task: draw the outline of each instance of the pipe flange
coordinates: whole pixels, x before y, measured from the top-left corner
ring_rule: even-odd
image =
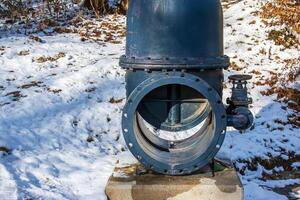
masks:
[[[227,117],[225,109],[219,94],[208,84],[203,80],[196,76],[187,73],[173,72],[169,72],[167,77],[164,73],[154,75],[143,82],[137,87],[133,91],[128,98],[125,106],[123,110],[122,123],[122,128],[125,141],[132,154],[143,164],[148,168],[149,168],[160,173],[174,175],[189,174],[208,164],[212,160],[219,150],[224,140],[225,136],[227,121]],[[210,124],[204,134],[196,138],[192,138],[194,142],[186,143],[190,145],[179,149],[169,151],[164,151],[157,147],[149,141],[141,131],[137,122],[137,109],[139,104],[148,93],[159,87],[172,84],[184,85],[193,88],[204,96],[209,102],[213,113]]]
[[[129,57],[123,54],[120,58],[120,66],[125,69],[148,70],[168,70],[181,69],[185,70],[192,69],[212,70],[217,69],[226,69],[230,66],[230,61],[229,57],[225,55],[223,56],[214,57],[192,58],[150,58],[152,57],[143,58]]]

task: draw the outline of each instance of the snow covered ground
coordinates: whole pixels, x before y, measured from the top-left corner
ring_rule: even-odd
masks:
[[[118,43],[84,40],[76,33],[53,34],[49,37],[40,33],[41,42],[22,34],[12,35],[0,32],[0,200],[25,199],[106,199],[104,192],[105,185],[119,156],[129,156],[120,131],[121,112],[125,101],[124,71],[118,65],[118,58],[124,51],[124,42]],[[239,67],[225,71],[225,76],[236,73],[252,73],[254,77],[249,86],[254,101],[252,111],[255,115],[255,125],[249,130],[242,134],[232,129],[228,129],[226,139],[218,156],[232,160],[238,169],[245,191],[245,200],[260,200],[298,198],[297,190],[284,190],[289,186],[300,186],[299,170],[300,166],[300,131],[288,124],[284,125],[277,122],[286,120],[288,114],[293,112],[276,100],[276,95],[264,96],[260,93],[268,88],[254,84],[259,80],[269,78],[272,72],[279,72],[284,66],[283,59],[296,58],[300,56],[299,50],[294,48],[282,50],[283,46],[276,46],[273,41],[267,40],[267,29],[256,14],[260,7],[259,0],[246,0],[231,3],[224,11],[225,52]],[[226,77],[226,87],[223,98],[230,96],[230,85]],[[265,160],[279,159],[277,167]],[[282,176],[286,170],[289,176]],[[124,24],[124,18],[119,23]],[[285,162],[291,164],[286,167]],[[277,178],[272,177],[275,172]],[[294,85],[299,85],[299,80]]]

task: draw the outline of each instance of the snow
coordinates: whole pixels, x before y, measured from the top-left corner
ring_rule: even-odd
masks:
[[[245,193],[244,195],[245,199],[266,200],[288,200],[288,198],[282,195],[277,194],[273,192],[263,188],[258,185],[254,183],[249,183],[245,185],[247,189],[246,191],[245,189]]]
[[[51,36],[39,35],[43,43],[35,41],[24,35],[8,35],[0,33],[0,147],[6,147],[12,152],[0,154],[0,199],[94,199],[106,199],[104,192],[105,185],[114,168],[119,156],[126,157],[130,160],[134,159],[127,150],[121,132],[121,116],[122,108],[125,102],[125,87],[124,72],[118,65],[118,58],[124,51],[124,41],[120,44],[87,41],[81,41],[79,36],[75,34],[56,34]],[[238,161],[258,157],[265,159],[278,156],[284,159],[289,159],[289,152],[300,153],[300,141],[299,130],[289,125],[284,126],[273,122],[278,119],[285,121],[290,109],[283,110],[281,103],[275,101],[275,95],[269,96],[262,96],[260,91],[266,90],[266,86],[258,86],[254,84],[260,77],[255,75],[249,86],[251,95],[254,100],[251,110],[255,116],[255,125],[253,129],[241,134],[236,130],[228,128],[225,141],[217,157],[233,160],[239,170],[247,165]],[[225,71],[225,78],[227,87],[224,91],[224,99],[230,95],[230,89],[227,77],[235,73],[249,73],[253,70],[259,70],[266,77],[270,76],[269,71],[283,68],[283,63],[268,58],[277,55],[282,59],[299,57],[299,52],[295,49],[287,49],[283,51],[281,46],[275,46],[273,41],[266,40],[266,33],[268,29],[253,12],[259,9],[261,0],[245,0],[237,2],[224,10],[225,54],[230,56],[233,61],[243,68],[241,71]],[[276,180],[262,180],[263,173],[273,173],[259,164],[256,170],[252,170],[245,168],[244,175],[239,174],[244,187],[246,200],[289,199],[275,192],[271,189],[300,183],[300,179]],[[40,56],[53,57],[61,52],[66,55],[54,61],[36,62]],[[110,102],[111,98],[122,100],[119,104]],[[259,53],[262,48],[271,53],[264,55]],[[29,51],[29,55],[19,55],[20,51]],[[277,166],[275,171],[279,172],[283,170],[282,166]],[[299,162],[295,162],[292,167],[299,168]],[[284,131],[276,129],[283,126]],[[255,24],[248,25],[255,19]],[[258,41],[256,44],[252,38]]]
[[[300,167],[300,162],[296,162],[292,164],[292,167],[296,168]]]
[[[299,190],[295,192],[294,197],[299,199],[300,197],[300,190]]]
[[[1,107],[0,124],[0,144],[12,150],[11,155],[1,157],[0,162],[1,169],[11,175],[5,179],[16,181],[19,198],[32,197],[46,199],[104,199],[104,186],[113,169],[116,159],[115,155],[124,149],[123,142],[116,142],[123,139],[120,136],[120,114],[123,103],[117,104],[109,103],[110,98],[120,99],[125,97],[124,80],[124,73],[118,66],[118,58],[124,45],[113,45],[109,44],[101,45],[90,42],[81,42],[79,36],[67,34],[48,37],[42,37],[45,43],[39,43],[30,40],[26,37],[18,38],[14,37],[2,38],[0,43],[6,47],[4,55],[0,57],[1,67],[0,71],[1,77],[0,85],[4,87],[0,100],[1,104],[11,103]],[[66,56],[54,62],[37,63],[32,60],[42,55],[51,56],[61,51],[65,52]],[[21,91],[22,95],[27,97],[21,97],[19,101],[13,101],[11,97],[4,95],[13,91]],[[22,85],[32,82],[43,82],[37,86],[21,89]],[[27,56],[18,56],[18,51],[28,49],[31,53]],[[89,136],[95,136],[95,141],[91,143],[86,142]],[[6,186],[1,184],[0,191],[4,191]],[[50,92],[55,90],[62,90],[58,93]],[[92,92],[86,92],[92,88],[96,89]],[[16,79],[13,81],[6,81],[9,79]]]

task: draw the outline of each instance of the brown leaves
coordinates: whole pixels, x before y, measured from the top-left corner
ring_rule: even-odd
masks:
[[[63,27],[57,27],[53,29],[55,30],[54,31],[60,34],[67,33],[77,33],[76,29],[67,28]]]
[[[262,91],[261,94],[264,95],[268,96],[270,95],[277,94],[277,99],[282,102],[287,103],[288,108],[289,108],[295,111],[294,113],[289,115],[288,118],[289,123],[294,125],[296,127],[300,127],[300,114],[299,116],[300,110],[300,90],[294,89],[296,88],[284,87],[273,87],[265,91]]]
[[[115,99],[113,96],[112,98],[110,98],[109,102],[113,104],[121,103],[124,99],[124,98],[119,99]]]
[[[13,91],[8,93],[4,96],[10,96],[11,97],[13,101],[18,101],[20,98],[25,97],[27,96],[21,94],[21,91]]]
[[[97,42],[101,42],[120,43],[124,37],[126,33],[126,30],[124,24],[119,22],[123,17],[123,16],[115,15],[111,16],[108,16],[101,18],[101,22],[100,20],[92,21],[87,19],[79,18],[79,17],[71,23],[76,27],[76,32],[80,35],[81,39],[81,41],[91,40]]]
[[[271,77],[263,82],[259,81],[254,84],[259,85],[267,85],[271,88],[261,92],[261,94],[267,96],[275,94],[277,95],[277,101],[283,102],[287,104],[289,108],[295,111],[295,113],[288,116],[288,121],[296,127],[300,127],[300,92],[299,88],[293,88],[289,86],[289,83],[294,83],[300,75],[300,57],[294,59],[289,59],[283,60],[286,64],[284,68],[280,71],[283,73],[278,73],[270,71]]]
[[[30,51],[28,50],[23,50],[19,52],[18,55],[21,56],[25,56],[30,54]]]
[[[261,48],[259,51],[260,54],[265,55],[268,53],[266,51],[265,48]]]
[[[249,26],[250,25],[256,24],[256,20],[252,20],[254,21],[249,22]]]
[[[51,92],[55,94],[62,92],[62,90],[61,89],[57,89],[47,88],[47,91],[50,92]]]
[[[291,28],[291,30],[296,32],[296,33],[300,34],[300,8],[299,3],[294,3],[298,1],[284,0],[276,0],[266,4],[262,7],[261,16],[266,19],[270,19],[272,21],[268,23],[268,24],[272,26],[282,25],[284,24],[289,25],[287,26]]]
[[[41,84],[44,82],[38,81],[31,81],[30,83],[24,84],[20,86],[20,88],[25,89],[27,89],[33,87],[41,87]]]
[[[262,171],[263,180],[269,180],[284,179],[297,178],[292,176],[299,176],[298,171],[300,171],[294,168],[296,167],[293,167],[293,163],[295,163],[299,161],[300,157],[300,155],[296,154],[292,151],[289,151],[288,154],[287,158],[282,159],[282,156],[278,156],[274,157],[271,153],[267,153],[268,159],[257,157],[245,160],[239,159],[238,162],[240,163],[244,163],[243,167],[237,168],[238,172],[244,175],[246,170],[256,171],[259,167],[263,166],[263,173]],[[270,145],[268,144],[273,143],[273,139],[263,139],[265,146]],[[279,166],[283,168],[284,169],[283,173],[282,171],[277,171],[274,169],[279,167]],[[288,142],[288,139],[284,139],[281,141],[276,141],[279,142],[284,143]],[[286,152],[286,149],[281,148],[279,149]],[[269,172],[272,171],[272,173]]]
[[[299,1],[283,0],[275,0],[265,4],[262,8],[260,14],[263,19],[263,23],[270,26],[280,26],[285,25],[286,27],[282,29],[278,30],[274,30],[270,31],[268,35],[268,39],[274,40],[276,45],[282,45],[287,48],[295,47],[296,48],[300,48],[300,43],[295,35],[300,34],[300,10]]]
[[[11,150],[8,148],[4,146],[0,146],[0,152],[9,153]]]
[[[45,18],[47,19],[45,19],[41,21],[40,20],[38,27],[39,25],[39,30],[41,31],[45,29],[50,27],[54,27],[59,25],[56,21],[49,19]]]
[[[276,45],[282,45],[287,48],[289,48],[293,47],[298,48],[299,44],[300,44],[297,38],[292,34],[291,34],[287,28],[283,28],[285,29],[277,30],[271,30],[268,34],[268,39],[274,41]]]
[[[38,63],[43,63],[49,61],[54,62],[52,61],[57,61],[59,59],[63,57],[65,57],[65,53],[63,52],[59,52],[59,53],[53,56],[54,57],[49,56],[47,57],[43,56],[39,57],[36,59],[34,60]]]
[[[278,73],[273,71],[269,71],[270,75],[270,78],[266,80],[265,81],[264,85],[267,85],[271,87],[278,86],[278,85],[284,87],[290,83],[292,83],[296,81],[296,80],[300,75],[300,69],[299,65],[300,61],[300,57],[299,57],[295,59],[287,59],[283,61],[287,64],[281,69],[282,73]]]
[[[221,3],[222,3],[222,7],[225,9],[227,9],[231,7],[231,6],[235,4],[240,0],[222,0]]]
[[[40,37],[32,35],[30,35],[29,38],[30,39],[40,43],[45,43],[45,41],[40,38]]]
[[[236,71],[241,71],[243,68],[237,65],[237,63],[235,63],[234,61],[230,63],[230,67],[229,68]]]
[[[261,75],[261,72],[260,72],[256,70],[253,70],[249,72],[256,75]]]

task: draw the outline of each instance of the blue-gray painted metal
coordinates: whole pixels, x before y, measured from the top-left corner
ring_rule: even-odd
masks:
[[[123,111],[122,124],[123,134],[127,145],[134,156],[147,167],[164,174],[176,175],[189,174],[208,164],[214,157],[221,146],[225,136],[225,130],[227,125],[239,128],[245,128],[251,116],[248,116],[248,107],[241,108],[237,105],[232,104],[226,109],[222,102],[223,78],[224,80],[223,69],[229,66],[229,58],[223,54],[223,20],[221,4],[219,0],[130,0],[127,21],[126,54],[120,58],[120,66],[126,69],[126,80],[127,102]],[[195,129],[198,125],[202,125],[192,136],[176,141],[164,139],[154,134],[155,130],[175,132]],[[236,90],[232,93],[244,95],[233,95],[232,101],[237,97],[245,99],[245,91]],[[149,130],[148,124],[154,129]]]
[[[207,69],[225,68],[229,66],[229,61],[228,57],[223,55],[223,21],[222,8],[219,0],[130,0],[127,21],[126,54],[120,59],[120,65],[126,68],[174,68],[202,68]]]
[[[251,79],[253,77],[249,75],[232,75],[228,77],[230,78],[228,79],[232,81],[232,94],[230,98],[227,98],[227,102],[229,105],[227,108],[227,114],[229,115],[228,120],[228,126],[232,126],[238,130],[242,131],[247,129],[251,127],[253,123],[254,119],[253,115],[249,109],[249,104],[251,104],[253,99],[248,97],[247,81]]]
[[[218,93],[209,85],[204,81],[198,77],[187,73],[174,72],[158,74],[144,81],[136,88],[132,92],[129,96],[123,111],[122,124],[124,138],[130,150],[139,161],[147,167],[161,173],[173,175],[189,174],[205,165],[212,160],[220,148],[224,140],[227,121],[225,108]],[[210,120],[209,130],[199,135],[197,133],[193,136],[183,141],[178,142],[178,148],[173,151],[159,148],[149,141],[145,135],[138,126],[137,121],[137,110],[140,103],[147,94],[159,87],[167,85],[172,85],[176,84],[184,85],[192,88],[202,94],[209,102],[213,113]]]

